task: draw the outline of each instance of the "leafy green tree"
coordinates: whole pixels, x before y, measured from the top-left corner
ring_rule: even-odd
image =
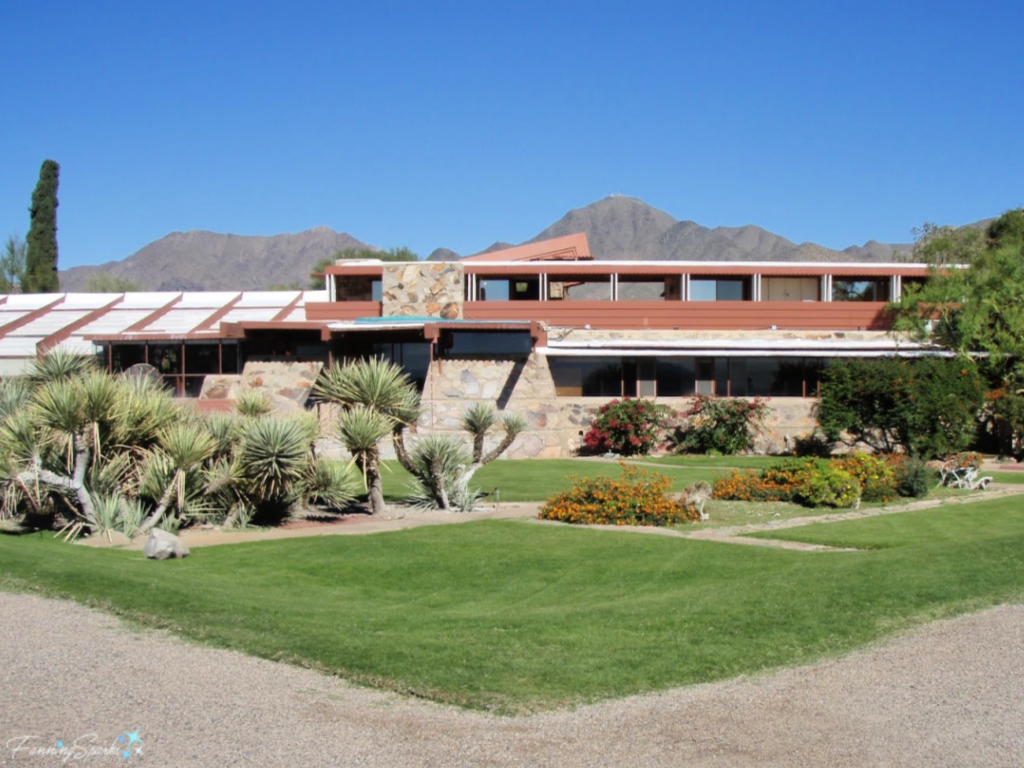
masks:
[[[938,267],[956,264],[970,264],[985,248],[985,233],[978,228],[941,226],[926,222],[922,227],[914,230],[917,239],[911,253],[912,260]]]
[[[419,256],[408,248],[403,246],[384,250],[378,250],[370,247],[354,248],[347,248],[337,252],[333,256],[318,260],[311,269],[312,274],[322,273],[324,269],[339,260],[358,260],[375,259],[383,261],[419,261]],[[327,286],[323,277],[312,277],[309,282],[309,290],[322,290]]]
[[[89,276],[85,288],[85,292],[96,293],[119,293],[136,292],[144,290],[141,286],[133,281],[127,279],[114,276],[104,272],[98,272]]]
[[[975,365],[968,359],[944,358],[924,358],[911,361],[892,358],[875,360],[842,359],[834,362],[826,369],[815,413],[819,426],[829,440],[843,442],[852,446],[861,442],[880,452],[900,451],[929,458],[943,456],[966,449],[973,442],[979,423],[978,415],[984,403],[984,382]]]
[[[1024,243],[1024,208],[1018,208],[1007,211],[988,226],[985,233],[990,247],[997,247],[1011,243]]]
[[[26,267],[22,289],[26,293],[46,293],[59,291],[57,232],[57,221],[59,166],[54,160],[45,160],[42,165],[38,182],[32,196],[30,211],[30,227],[27,237]]]
[[[3,251],[0,255],[0,293],[20,293],[24,276],[27,251],[27,244],[18,236],[12,233],[6,240]]]

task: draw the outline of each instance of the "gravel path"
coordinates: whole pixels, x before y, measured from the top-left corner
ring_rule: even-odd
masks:
[[[134,630],[108,615],[67,602],[0,591],[0,648],[4,648],[0,681],[0,765],[61,766],[62,755],[30,755],[28,747],[66,747],[95,732],[98,746],[117,745],[117,753],[66,760],[65,765],[114,765],[122,762],[121,748],[146,765],[179,767],[224,765],[413,767],[420,766],[629,766],[635,768],[684,765],[735,768],[750,766],[847,766],[998,767],[1024,765],[1024,605],[1008,605],[926,627],[842,659],[753,678],[692,687],[533,717],[499,718],[359,688],[310,671],[187,643],[161,632]],[[136,731],[141,742],[117,744],[117,736]]]

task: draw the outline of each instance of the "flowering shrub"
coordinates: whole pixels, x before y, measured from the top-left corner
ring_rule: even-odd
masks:
[[[895,461],[863,453],[856,453],[834,459],[834,464],[854,477],[861,486],[861,499],[870,502],[889,502],[899,495]]]
[[[762,429],[771,412],[767,399],[715,398],[698,394],[686,416],[686,424],[677,430],[676,439],[679,450],[696,453],[714,453],[729,455],[753,448],[755,439]]]
[[[588,432],[583,439],[588,453],[600,453],[611,451],[625,456],[646,455],[659,443],[666,421],[676,414],[669,407],[640,398],[627,398],[620,400],[613,400],[601,407]]]
[[[713,486],[713,498],[724,500],[759,501],[790,501],[808,506],[853,507],[858,500],[888,502],[900,497],[919,497],[926,494],[934,482],[935,473],[920,460],[900,454],[887,454],[876,456],[859,453],[827,460],[810,458],[784,460],[759,472],[752,470],[736,471],[730,476],[719,478]],[[968,466],[977,456],[963,453],[957,460]]]
[[[540,510],[539,518],[579,524],[605,524],[642,526],[663,526],[698,520],[700,515],[695,506],[672,498],[667,495],[671,482],[666,475],[622,465],[622,478],[617,480],[604,476],[573,478],[572,488],[548,500]]]
[[[805,506],[814,507],[853,508],[857,505],[861,497],[861,485],[853,475],[833,463],[828,463],[812,474],[807,483],[801,489],[796,500]]]

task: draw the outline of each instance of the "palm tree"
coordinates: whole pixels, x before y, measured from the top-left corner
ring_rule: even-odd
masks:
[[[337,432],[340,439],[353,456],[363,475],[372,512],[379,515],[385,508],[380,470],[379,443],[390,434],[400,461],[407,469],[412,466],[404,444],[404,430],[416,422],[421,412],[420,397],[410,379],[400,366],[380,358],[353,361],[346,365],[333,365],[324,371],[315,387],[316,394],[320,400],[338,405],[340,409]]]

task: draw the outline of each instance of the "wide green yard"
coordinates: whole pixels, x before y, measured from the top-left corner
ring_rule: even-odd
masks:
[[[512,521],[486,521],[362,536],[332,536],[196,549],[186,561],[148,562],[137,552],[92,549],[60,544],[47,535],[0,536],[0,584],[77,599],[183,635],[262,656],[314,666],[357,681],[472,707],[508,711],[537,710],[738,675],[840,653],[916,623],[996,603],[1021,600],[1024,590],[1024,509],[1019,499],[1004,499],[786,530],[774,536],[859,548],[857,552],[800,552]]]

